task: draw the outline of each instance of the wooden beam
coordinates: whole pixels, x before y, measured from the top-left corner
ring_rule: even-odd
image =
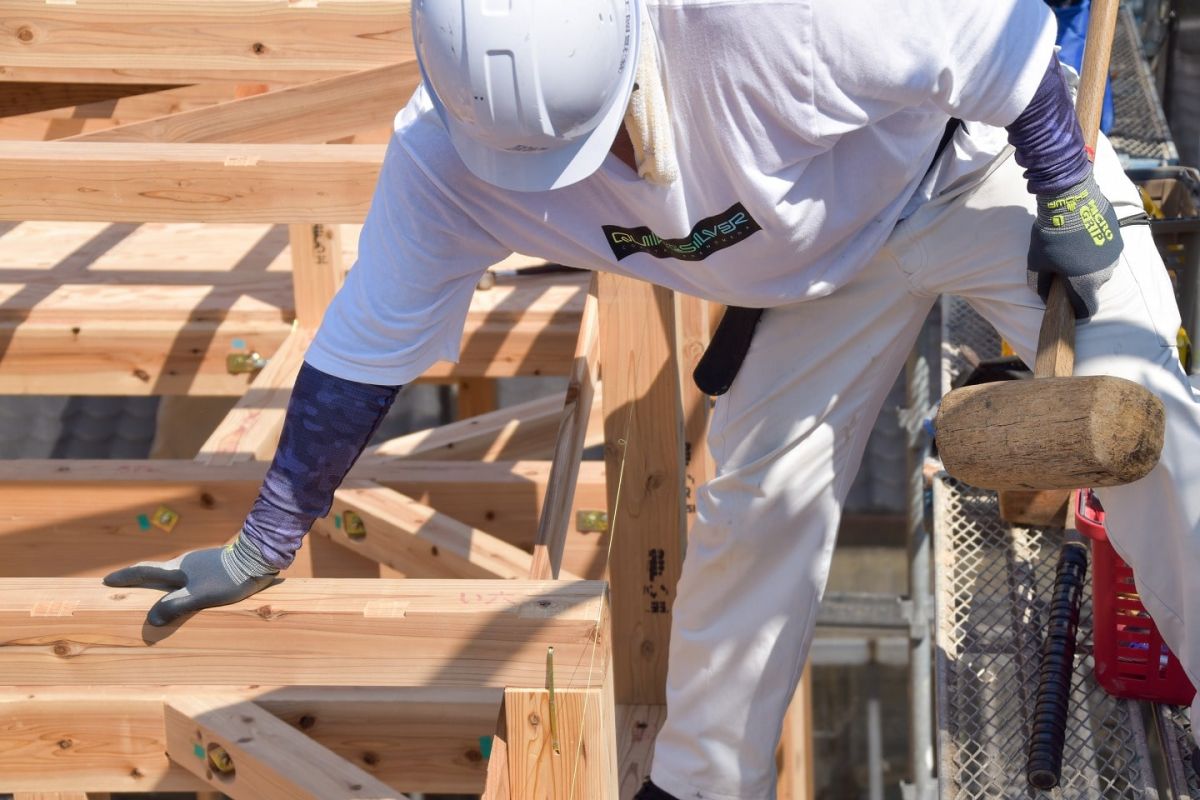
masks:
[[[684,487],[684,445],[674,301],[670,291],[632,279],[601,273],[598,278],[610,528],[616,531],[608,568],[613,590],[613,620],[617,701],[624,703],[665,704],[666,671],[672,607],[685,546]]]
[[[67,321],[5,320],[0,313],[0,394],[189,395],[242,396],[255,375],[229,373],[226,361],[231,354],[253,350],[269,358],[288,336],[292,325],[278,312],[271,321],[244,321],[237,313],[222,321],[221,314],[180,312],[168,319],[137,322],[102,319],[100,310],[69,313]],[[509,336],[502,326],[468,319],[459,363],[437,362],[419,381],[477,375],[500,377],[565,374],[569,370],[571,333],[558,323],[529,323]],[[540,453],[533,444],[530,451],[499,449],[497,458],[526,458]],[[131,308],[143,308],[137,295],[152,303],[152,292],[131,292]]]
[[[41,790],[70,791],[101,790],[113,792],[192,791],[208,785],[166,758],[162,702],[169,697],[191,697],[213,692],[212,687],[168,686],[65,687],[20,687],[0,689],[0,713],[6,724],[0,727],[0,792]],[[486,762],[480,750],[480,736],[494,725],[503,689],[437,689],[342,687],[222,687],[220,691],[254,703],[385,783],[407,792],[478,793],[483,785]]]
[[[336,491],[330,515],[315,524],[313,530],[352,551],[363,555],[409,576],[423,578],[485,578],[516,579],[529,577],[531,557],[528,553],[481,530],[472,527],[396,491],[372,482],[349,481]],[[347,522],[347,513],[352,514],[356,524]]]
[[[590,688],[602,684],[604,658],[595,666],[589,662],[605,599],[604,582],[446,581],[367,579],[287,579],[240,603],[201,611],[182,623],[156,629],[145,625],[145,613],[162,593],[143,589],[110,589],[91,579],[18,579],[0,581],[0,683],[16,685],[122,684],[132,676],[149,683],[420,686],[455,687],[526,685],[544,675],[546,647],[553,645],[564,663],[581,665],[559,676],[563,688]]]
[[[45,319],[49,314],[26,320],[0,318],[0,394],[188,395],[240,396],[246,392],[253,374],[231,374],[227,367],[228,355],[251,348],[269,357],[287,337],[290,326],[278,320],[262,322],[233,313],[224,321],[219,314],[181,312],[172,319],[152,319],[142,322],[102,318],[100,309],[91,312],[71,313],[66,321]],[[146,308],[136,304],[138,292],[131,292],[132,308]],[[149,291],[144,298],[151,303]]]
[[[341,228],[337,225],[318,224],[294,224],[289,226],[289,234],[296,316],[296,321],[298,325],[315,333],[329,304],[342,284],[346,273],[342,250]]]
[[[239,529],[257,493],[267,465],[263,462],[243,462],[214,468],[186,461],[127,461],[21,460],[0,463],[0,577],[102,576],[111,570],[141,560],[163,560],[190,549],[220,545]],[[523,549],[531,549],[550,468],[549,462],[437,462],[363,458],[351,473],[350,480],[374,480]],[[604,535],[571,531],[563,566],[572,573],[594,578],[603,577]],[[580,510],[605,508],[604,464],[588,461],[581,469],[576,505]],[[291,576],[336,577],[346,573],[328,572],[308,560],[323,537],[317,537],[302,548]],[[169,533],[150,523],[161,506],[176,512],[179,520]],[[325,542],[348,556],[352,552]]]
[[[295,312],[285,230],[266,225],[112,225],[92,223],[25,222],[0,235],[0,393],[243,395],[252,375],[228,373],[226,359],[231,353],[255,351],[269,358],[290,332]],[[568,373],[587,286],[582,275],[501,276],[495,288],[474,294],[463,334],[460,364],[437,364],[428,374],[454,377],[475,375],[558,374]],[[354,252],[354,235],[348,232],[347,256]]]
[[[298,328],[287,338],[256,378],[243,397],[205,442],[195,460],[209,466],[226,465],[237,461],[256,460],[268,460],[273,454],[278,443],[292,389],[313,333],[305,328]]]
[[[220,222],[325,223],[360,222],[365,218],[384,153],[382,145],[153,144],[135,143],[45,142],[0,142],[0,220],[92,220],[126,222]]]
[[[598,377],[599,331],[598,317],[597,283],[593,277],[583,315],[571,374],[561,415],[545,502],[534,546],[531,579],[557,578],[561,568],[574,502],[574,497],[583,451],[586,441]]]
[[[40,82],[31,82],[20,84],[7,83],[0,95],[0,117],[9,117],[100,102],[112,102],[125,97],[175,88],[179,86],[155,84],[83,84]]]
[[[404,800],[401,794],[251,702],[243,701],[235,695],[172,696],[164,702],[167,751],[171,759],[235,800]]]
[[[420,82],[420,74],[415,58],[399,63],[386,65],[226,102],[211,107],[170,114],[70,137],[69,141],[116,142],[218,142],[319,144],[381,126],[390,126],[397,109],[401,108]]]
[[[401,61],[413,55],[408,3],[401,0],[323,0],[318,4],[299,4],[278,0],[176,0],[166,3],[156,0],[83,0],[68,6],[41,3],[37,0],[7,0],[0,44],[0,80],[86,80],[191,83],[218,78],[247,81],[304,80]]]

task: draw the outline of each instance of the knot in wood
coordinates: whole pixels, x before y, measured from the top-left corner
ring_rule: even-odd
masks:
[[[34,39],[34,32],[29,26],[20,26],[16,32],[16,36],[19,41],[28,43]]]
[[[298,721],[299,727],[304,730],[307,730],[311,728],[315,725],[315,718],[311,715],[305,714],[300,717]]]
[[[65,641],[58,641],[53,644],[52,651],[55,656],[65,658],[75,656],[80,652],[81,648],[77,648],[73,643]]]
[[[277,612],[269,605],[264,605],[257,608],[254,613],[261,618],[265,620],[271,620],[283,616],[284,612]]]
[[[469,749],[464,755],[467,761],[471,763],[480,763],[483,759],[482,753],[477,749]]]
[[[266,45],[260,42],[254,42],[252,46],[252,51],[257,55],[261,55],[267,52],[268,47],[267,49]]]
[[[535,712],[531,712],[528,717],[528,721],[531,726],[535,727],[539,726],[541,721],[539,715]]]
[[[57,741],[57,746],[62,750],[66,750],[72,747],[74,743],[70,738],[65,738]]]

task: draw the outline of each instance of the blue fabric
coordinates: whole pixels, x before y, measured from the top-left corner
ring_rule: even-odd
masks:
[[[1070,94],[1057,59],[1052,55],[1046,72],[1031,102],[1016,120],[1007,127],[1009,141],[1015,147],[1017,163],[1024,168],[1029,192],[1040,195],[1054,195],[1080,183],[1090,174],[1091,164],[1087,156],[1082,133]]]
[[[259,494],[243,526],[243,534],[257,546],[265,561],[277,570],[290,565],[306,534],[315,520],[328,514],[335,491],[363,450],[392,404],[400,388],[357,383],[329,375],[305,363],[301,368],[290,399],[278,447]]]
[[[1075,68],[1078,73],[1081,69],[1084,47],[1090,14],[1090,0],[1075,3],[1049,2],[1057,19],[1058,29],[1056,42],[1060,47],[1059,60]],[[1100,125],[1100,130],[1107,134],[1112,129],[1114,118],[1114,109],[1111,82],[1108,82],[1106,89]]]

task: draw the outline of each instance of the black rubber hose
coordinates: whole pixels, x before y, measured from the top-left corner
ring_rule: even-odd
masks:
[[[1045,791],[1058,787],[1060,781],[1076,648],[1076,638],[1082,597],[1088,565],[1088,545],[1074,531],[1069,533],[1060,553],[1041,657],[1039,681],[1028,748],[1027,779],[1032,787]]]

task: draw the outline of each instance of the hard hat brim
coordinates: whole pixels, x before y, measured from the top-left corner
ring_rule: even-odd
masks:
[[[523,192],[547,191],[568,186],[590,176],[602,165],[622,124],[635,81],[641,43],[641,24],[640,3],[634,3],[631,18],[631,44],[620,87],[597,125],[591,132],[575,141],[550,150],[534,152],[516,152],[501,150],[481,144],[470,137],[467,128],[448,114],[429,81],[425,80],[427,93],[447,129],[454,148],[471,173],[482,180],[504,189]]]

